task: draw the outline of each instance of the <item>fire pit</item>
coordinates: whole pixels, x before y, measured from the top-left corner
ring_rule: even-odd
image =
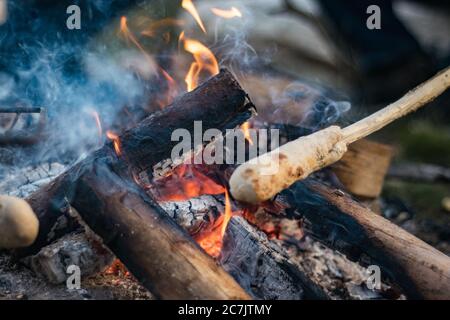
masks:
[[[380,299],[450,299],[450,258],[374,211],[393,155],[392,148],[363,140],[353,143],[398,118],[428,103],[449,88],[449,68],[386,109],[341,130],[338,125],[348,124],[349,103],[340,99],[330,90],[270,68],[249,44],[240,42],[245,31],[235,29],[236,20],[244,23],[250,8],[203,6],[201,10],[191,0],[183,0],[174,9],[174,16],[144,15],[142,10],[128,11],[114,7],[113,23],[95,27],[95,38],[75,37],[74,44],[52,42],[55,48],[41,47],[20,33],[20,39],[31,54],[10,57],[25,63],[0,75],[6,78],[23,77],[10,86],[5,99],[0,95],[0,125],[5,134],[0,139],[0,193],[30,208],[30,214],[36,217],[40,227],[31,244],[10,241],[0,234],[0,299],[139,299],[231,300]],[[0,228],[23,227],[24,221],[0,200]],[[68,40],[80,30],[75,25],[61,37]],[[7,19],[15,19],[22,8],[10,7]],[[211,41],[212,21],[218,24],[215,39]],[[221,28],[228,23],[231,29],[223,36]],[[107,9],[92,5],[94,14]],[[82,48],[82,58],[73,57]],[[54,16],[42,18],[51,22]]]

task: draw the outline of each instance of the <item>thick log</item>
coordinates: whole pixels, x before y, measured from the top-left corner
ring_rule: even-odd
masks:
[[[286,214],[297,219],[303,219],[306,232],[313,237],[326,245],[343,253],[351,260],[359,262],[363,265],[378,265],[382,271],[382,275],[403,289],[407,297],[415,299],[450,299],[450,258],[419,239],[358,203],[343,192],[312,181],[298,182],[278,195],[276,200],[284,204]]]
[[[288,255],[285,249],[276,243],[269,240],[265,234],[251,225],[243,217],[233,217],[228,225],[224,240],[224,245],[220,257],[220,263],[253,297],[265,300],[282,300],[313,299],[328,300],[328,296],[319,285],[313,282]]]
[[[176,100],[172,105],[142,121],[138,126],[125,132],[119,139],[94,152],[60,176],[53,182],[35,193],[28,199],[41,221],[40,237],[27,254],[54,240],[57,233],[63,234],[70,230],[57,224],[59,220],[75,220],[69,214],[74,211],[64,209],[73,206],[79,214],[78,222],[91,230],[102,239],[104,244],[123,262],[131,273],[148,289],[157,297],[167,299],[249,299],[248,294],[192,240],[190,236],[173,221],[166,214],[134,181],[135,174],[152,166],[169,157],[174,144],[171,140],[172,130],[181,128],[193,131],[195,121],[203,121],[203,129],[215,128],[221,130],[233,128],[249,118],[253,107],[245,93],[229,72],[222,70],[219,75],[211,79],[193,91]]]
[[[246,94],[228,71],[222,70],[217,76],[210,79],[193,91],[185,94],[176,100],[169,106],[145,119],[134,128],[126,131],[119,137],[121,152],[121,157],[116,157],[114,165],[116,172],[122,171],[123,173],[130,170],[137,172],[147,169],[170,157],[173,146],[177,143],[171,141],[171,136],[174,129],[182,128],[193,132],[194,121],[202,121],[203,131],[213,127],[223,131],[235,127],[249,118],[252,113],[253,106]],[[75,165],[50,183],[33,193],[27,200],[37,215],[40,223],[40,231],[37,239],[31,247],[18,252],[19,256],[24,256],[36,253],[43,247],[77,227],[67,213],[68,200],[72,197],[71,186],[81,167],[96,158],[114,154],[114,147],[112,142],[93,153],[80,163]]]
[[[254,107],[245,93],[232,75],[227,70],[222,70],[218,75],[212,78],[192,92],[187,93],[177,99],[169,106],[143,120],[137,127],[127,131],[120,137],[124,160],[139,172],[149,169],[159,162],[170,157],[170,153],[174,146],[180,142],[171,140],[171,135],[175,129],[186,129],[192,134],[194,130],[194,121],[202,121],[203,131],[213,127],[222,131],[236,127],[250,117],[250,109]]]
[[[275,242],[269,240],[266,235],[241,217],[236,216],[231,219],[223,240],[224,245],[219,258],[220,263],[253,298],[266,300],[271,299],[279,300],[290,299],[328,299],[327,295],[317,284],[312,282],[304,272],[300,270],[298,265],[290,259],[285,249]],[[214,224],[215,220],[224,212],[224,195],[203,195],[203,196],[185,201],[169,202],[160,202],[161,207],[181,226],[193,236],[201,232],[207,232],[209,226]]]
[[[153,199],[131,180],[127,180],[113,172],[110,158],[96,158],[90,163],[84,163],[74,184],[75,188],[71,205],[77,210],[83,224],[85,223],[124,264],[131,273],[153,294],[158,298],[167,299],[250,299],[248,295],[231,276],[227,273],[193,241],[191,237],[174,222]]]

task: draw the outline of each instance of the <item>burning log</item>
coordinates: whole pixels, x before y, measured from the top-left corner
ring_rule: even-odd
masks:
[[[216,128],[222,130],[233,128],[250,117],[253,105],[248,102],[248,98],[229,71],[223,70],[219,75],[209,80],[192,92],[187,93],[176,100],[169,106],[145,119],[136,127],[129,130],[109,144],[98,150],[82,162],[86,162],[114,153],[113,149],[119,148],[120,155],[114,165],[118,171],[128,171],[130,167],[133,172],[139,172],[147,169],[170,157],[173,146],[178,142],[171,142],[171,134],[174,129],[186,129],[193,133],[194,120],[202,120],[203,129]],[[27,199],[40,221],[40,231],[37,239],[32,246],[19,253],[23,256],[36,253],[40,248],[74,229],[75,225],[67,211],[67,203],[66,198],[70,199],[72,186],[83,163],[79,163],[55,179],[49,184],[39,189],[31,195]]]
[[[325,300],[329,298],[328,296],[319,285],[311,280],[288,255],[284,249],[276,243],[269,240],[265,234],[249,224],[246,220],[241,217],[233,217],[230,222],[227,229],[224,240],[224,246],[220,258],[221,265],[244,287],[254,296],[264,300],[282,299],[316,299]]]
[[[69,231],[76,225],[67,208],[71,205],[79,212],[79,222],[85,224],[103,239],[103,243],[124,263],[133,275],[157,297],[169,299],[179,298],[244,299],[249,297],[231,277],[194,243],[192,239],[173,222],[160,207],[132,181],[136,173],[150,168],[161,161],[170,157],[172,149],[176,142],[170,142],[173,129],[185,129],[192,133],[195,121],[202,120],[203,129],[216,128],[222,130],[236,127],[250,117],[253,107],[244,91],[228,71],[222,70],[219,75],[209,80],[195,90],[184,95],[163,110],[150,116],[134,128],[127,131],[111,143],[96,151],[61,175],[51,183],[31,195],[28,200],[38,216],[41,226],[38,238],[33,246],[19,254],[28,255]]]
[[[317,182],[306,181],[298,182],[275,198],[286,207],[285,211],[288,216],[298,219],[303,219],[306,232],[326,245],[343,253],[351,260],[358,261],[364,265],[376,265],[381,268],[382,274],[402,288],[409,298],[442,299],[450,299],[450,258],[434,248],[356,202],[339,190],[335,190]]]
[[[71,203],[78,213],[84,223],[101,238],[104,245],[111,249],[133,275],[153,294],[158,298],[169,299],[249,299],[247,293],[236,283],[234,279],[219,266],[203,251],[197,245],[146,193],[131,180],[127,181],[115,173],[105,159],[98,159],[83,169],[84,173],[77,179],[75,194]]]
[[[224,245],[218,258],[220,263],[237,281],[248,292],[255,298],[260,299],[327,299],[328,297],[319,286],[311,281],[288,256],[285,250],[275,242],[269,241],[266,235],[250,224],[241,217],[236,216],[231,219],[227,227],[223,240]],[[193,236],[203,233],[208,232],[208,226],[220,217],[220,212],[224,212],[224,200],[222,195],[203,195],[203,196],[184,201],[178,201],[160,202],[161,207],[181,226]]]
[[[337,126],[330,127],[290,142],[275,150],[253,159],[242,165],[236,170],[230,180],[230,190],[235,199],[255,204],[269,199],[299,180],[304,179],[313,172],[337,162],[346,153],[348,145],[367,136],[403,116],[416,110],[446,91],[450,84],[450,67],[407,94],[403,98],[366,118],[359,121],[343,129]]]

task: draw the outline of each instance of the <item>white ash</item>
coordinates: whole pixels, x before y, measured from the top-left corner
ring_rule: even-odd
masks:
[[[65,166],[59,163],[55,162],[53,163],[48,163],[32,166],[25,167],[15,171],[6,176],[0,184],[0,193],[23,198],[27,197],[33,192],[37,190],[41,187],[50,182],[65,170]]]
[[[90,276],[105,270],[114,260],[114,255],[100,245],[95,245],[86,238],[84,234],[77,234],[75,233],[64,236],[53,243],[41,249],[39,253],[25,259],[26,264],[37,274],[44,276],[47,281],[54,284],[60,284],[65,282],[70,275],[67,272],[67,268],[72,265],[79,266],[82,276]]]
[[[224,211],[224,205],[220,198],[208,195],[204,195],[187,201],[179,201],[159,202],[159,204],[169,216],[175,220],[179,225],[193,235],[214,222]]]
[[[320,286],[327,294],[330,298],[335,300],[348,299],[355,300],[378,299],[384,299],[384,293],[392,289],[385,283],[381,283],[381,290],[369,290],[366,284],[367,277],[366,269],[357,263],[350,261],[343,255],[323,245],[309,237],[305,237],[304,239],[294,245],[279,241],[288,252],[293,261],[297,263],[299,267],[312,281]],[[404,299],[405,297],[399,294],[397,299]]]
[[[51,283],[56,284],[63,283],[66,279],[67,275],[66,270],[69,265],[75,265],[79,266],[83,276],[92,276],[105,269],[114,260],[114,255],[100,245],[93,246],[92,242],[88,240],[85,234],[69,234],[57,240],[53,243],[43,248],[36,254],[23,260],[37,275],[41,276]],[[36,166],[28,166],[9,174],[0,184],[0,193],[6,194],[22,198],[26,198],[32,193],[50,182],[59,175],[64,172],[65,166],[57,162],[41,164]],[[59,223],[55,226],[63,226],[66,222],[66,218],[62,215]]]

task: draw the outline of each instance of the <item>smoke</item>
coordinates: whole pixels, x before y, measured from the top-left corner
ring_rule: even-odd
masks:
[[[0,107],[41,107],[45,109],[47,120],[45,137],[31,158],[22,160],[33,162],[45,160],[70,161],[81,157],[88,151],[102,143],[94,114],[99,116],[103,127],[108,128],[113,122],[122,108],[144,103],[145,83],[122,57],[135,57],[135,53],[120,54],[123,50],[113,50],[102,43],[92,44],[91,39],[112,20],[124,5],[114,1],[94,0],[96,1],[76,1],[82,8],[82,30],[68,30],[65,25],[66,18],[65,3],[57,4],[44,1],[8,1],[8,20],[0,28]],[[145,70],[148,63],[142,59],[134,64],[141,64]]]
[[[149,100],[162,91],[155,83],[150,81],[157,71],[157,66],[146,56],[123,43],[125,39],[117,37],[120,17],[130,6],[138,6],[143,14],[165,16],[169,4],[164,1],[115,1],[103,0],[53,1],[20,0],[8,2],[7,19],[0,26],[0,107],[22,106],[45,108],[47,118],[46,135],[32,153],[21,158],[24,162],[56,161],[67,163],[78,159],[94,148],[101,146],[105,139],[104,135],[99,136],[98,117],[103,131],[114,125],[124,108],[145,108]],[[219,56],[221,65],[231,69],[244,80],[248,74],[259,74],[268,79],[266,84],[270,103],[273,107],[272,120],[282,122],[292,120],[291,114],[286,112],[286,106],[293,106],[303,111],[294,124],[315,129],[336,122],[351,106],[345,102],[335,102],[319,89],[309,91],[295,81],[281,91],[272,88],[271,79],[273,72],[268,66],[276,53],[276,45],[269,43],[256,47],[248,41],[255,36],[255,23],[265,17],[254,6],[246,6],[243,1],[237,6],[242,13],[243,18],[229,19],[220,19],[211,14],[211,1],[197,2],[201,16],[206,20],[208,32],[208,44]],[[68,30],[66,26],[66,7],[72,3],[81,6],[82,18],[82,30]],[[105,29],[111,29],[110,34],[114,35],[112,44],[97,40],[97,35]],[[185,29],[191,32],[198,29],[195,25],[184,25]]]
[[[209,45],[220,59],[220,65],[230,69],[240,78],[241,83],[255,103],[260,115],[257,119],[259,121],[294,125],[315,131],[333,124],[341,120],[351,107],[350,103],[342,99],[334,100],[338,95],[325,87],[322,83],[314,83],[308,80],[299,78],[298,74],[293,76],[277,70],[276,66],[279,52],[279,43],[273,40],[277,36],[270,28],[274,23],[278,24],[284,21],[275,13],[280,10],[274,1],[229,1],[225,4],[220,1],[196,1],[201,16],[207,28]],[[215,16],[211,11],[211,6],[226,9],[236,7],[242,14],[242,18],[225,19]],[[191,29],[196,29],[194,24]]]

